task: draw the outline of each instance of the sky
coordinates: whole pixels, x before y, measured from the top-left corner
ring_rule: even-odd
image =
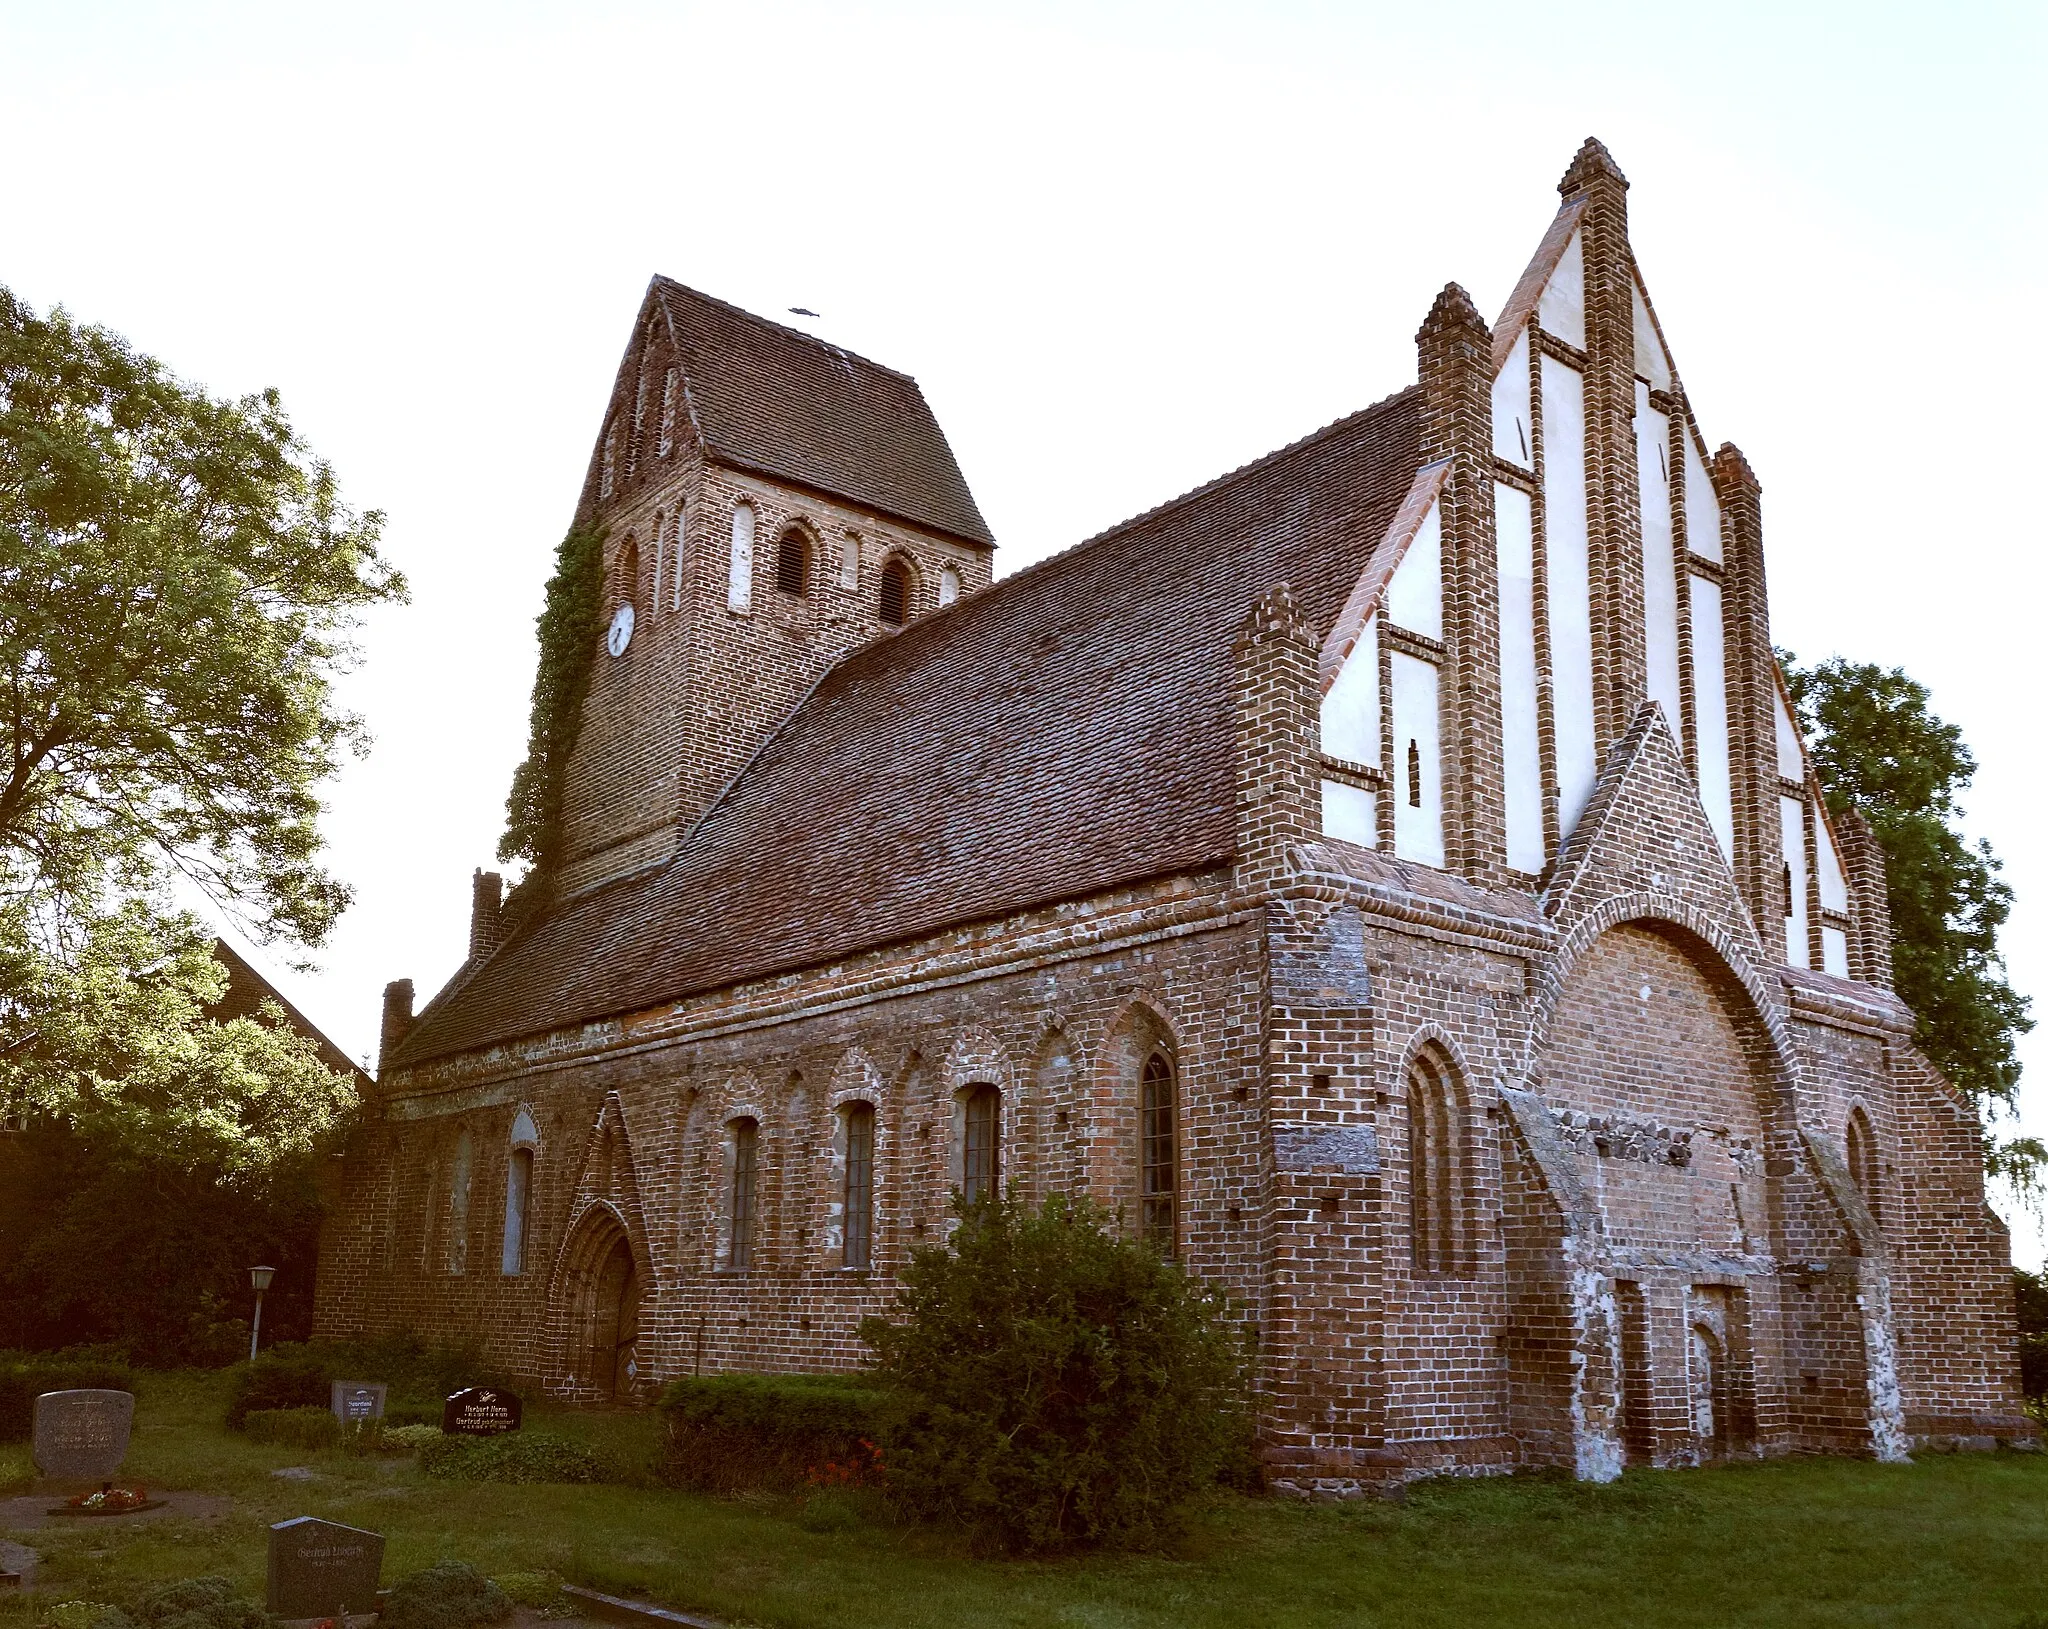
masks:
[[[646,281],[658,271],[767,315],[813,309],[803,327],[919,377],[999,540],[998,571],[1013,570],[1410,383],[1415,327],[1448,279],[1497,313],[1556,207],[1555,183],[1585,135],[1601,136],[1629,177],[1633,247],[1709,444],[1736,441],[1762,478],[1775,640],[1808,660],[1835,653],[1907,668],[1978,755],[1966,826],[1999,854],[2019,900],[2003,942],[2015,987],[2048,996],[2048,825],[2041,820],[2042,378],[2048,7],[2012,4],[1432,5],[939,5],[137,4],[0,0],[0,285],[106,325],[219,394],[271,387],[357,507],[386,513],[385,549],[411,580],[411,604],[371,615],[340,693],[376,743],[329,788],[330,860],[357,900],[310,972],[254,957],[353,1056],[373,1051],[382,984],[409,975],[426,997],[464,956],[471,870],[490,865],[526,729],[537,610]],[[2048,1136],[2048,1024],[2023,1044],[2025,1126]],[[2041,1225],[2001,1195],[2022,1262],[2041,1262]]]

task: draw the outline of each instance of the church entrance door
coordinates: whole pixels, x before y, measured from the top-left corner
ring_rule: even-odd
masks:
[[[640,1369],[637,1359],[641,1295],[629,1241],[622,1235],[617,1238],[597,1273],[594,1298],[593,1341],[588,1370],[593,1382],[608,1400],[620,1401],[632,1398]]]

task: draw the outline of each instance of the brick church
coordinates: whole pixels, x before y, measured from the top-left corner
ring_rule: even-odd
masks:
[[[1560,1465],[1595,1480],[1644,1464],[2032,1439],[2017,1393],[2007,1233],[1983,1201],[1977,1115],[1912,1045],[1913,1018],[1891,990],[1883,861],[1864,823],[1825,808],[1771,652],[1759,479],[1734,445],[1709,452],[1628,241],[1625,178],[1590,140],[1561,181],[1562,206],[1493,327],[1452,284],[1421,323],[1416,384],[1041,563],[996,581],[991,532],[913,379],[658,277],[637,316],[577,510],[606,537],[605,629],[567,773],[559,860],[509,898],[477,876],[468,961],[417,1014],[405,980],[387,991],[378,1089],[336,1177],[319,1273],[320,1332],[480,1336],[494,1358],[559,1397],[633,1400],[681,1372],[851,1368],[908,1252],[943,1238],[952,1191],[1087,1192],[1235,1301],[1259,1331],[1263,1455],[1276,1488],[1345,1495],[1428,1474]]]

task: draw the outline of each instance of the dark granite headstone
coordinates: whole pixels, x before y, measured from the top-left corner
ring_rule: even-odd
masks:
[[[383,1419],[388,1388],[385,1384],[337,1380],[331,1384],[332,1411],[346,1428]]]
[[[444,1434],[491,1436],[519,1430],[522,1422],[522,1402],[515,1393],[497,1388],[469,1387],[445,1399],[442,1426]]]
[[[37,1398],[34,1411],[33,1460],[41,1475],[54,1481],[96,1483],[111,1478],[120,1467],[128,1448],[135,1404],[133,1394],[118,1390],[85,1389],[44,1393]]]
[[[380,1582],[385,1540],[383,1535],[307,1516],[278,1523],[270,1527],[266,1606],[273,1615],[288,1619],[340,1617],[343,1612],[361,1614],[373,1611]]]

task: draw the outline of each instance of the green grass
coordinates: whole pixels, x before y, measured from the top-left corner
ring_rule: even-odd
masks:
[[[431,1482],[409,1462],[296,1454],[229,1435],[217,1426],[224,1397],[214,1376],[157,1376],[144,1380],[127,1474],[152,1486],[228,1493],[236,1506],[221,1522],[42,1532],[30,1539],[45,1555],[38,1600],[119,1598],[152,1581],[223,1571],[260,1597],[266,1523],[308,1513],[385,1532],[387,1581],[445,1556],[468,1560],[489,1574],[551,1569],[601,1587],[775,1629],[986,1625],[1033,1629],[1320,1629],[1324,1626],[1599,1626],[1898,1625],[2048,1629],[2048,1455],[1931,1457],[1912,1467],[1814,1460],[1688,1473],[1635,1473],[1605,1488],[1527,1478],[1423,1485],[1403,1504],[1316,1506],[1225,1497],[1204,1513],[1178,1554],[1022,1563],[976,1559],[949,1536],[882,1525],[831,1523],[791,1501],[723,1501],[646,1486],[522,1487]],[[577,1435],[615,1456],[646,1463],[654,1424],[646,1415],[579,1415],[533,1406],[529,1425]],[[30,1474],[24,1447],[0,1447],[0,1487],[17,1492]],[[28,1629],[37,1603],[0,1600],[0,1629]],[[312,1463],[320,1480],[291,1484],[269,1474],[289,1463]]]

